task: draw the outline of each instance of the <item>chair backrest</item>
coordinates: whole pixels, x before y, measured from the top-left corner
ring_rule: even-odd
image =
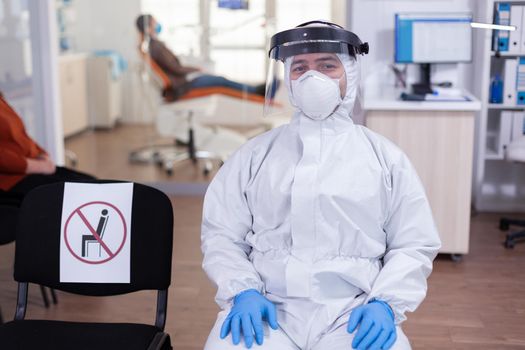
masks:
[[[156,62],[154,61],[149,53],[149,44],[147,40],[143,40],[138,47],[139,55],[141,58],[144,65],[145,72],[150,79],[156,84],[157,88],[162,89],[163,92],[171,87],[172,83],[168,76]]]
[[[22,283],[30,282],[77,294],[98,296],[122,294],[140,290],[167,290],[171,280],[173,225],[172,205],[168,197],[160,191],[147,186],[135,183],[133,187],[133,199],[131,217],[130,283],[60,283],[60,241],[64,183],[56,183],[39,187],[27,194],[20,208],[15,251],[15,280]],[[107,181],[94,181],[91,183],[107,183]]]

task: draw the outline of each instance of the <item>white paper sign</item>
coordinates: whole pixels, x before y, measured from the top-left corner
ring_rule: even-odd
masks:
[[[60,282],[107,283],[129,283],[131,255],[130,251],[131,233],[131,217],[133,194],[133,183],[90,184],[76,183],[65,183],[62,212],[60,246]]]

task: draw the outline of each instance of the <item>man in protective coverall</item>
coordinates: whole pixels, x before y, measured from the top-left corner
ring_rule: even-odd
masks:
[[[423,187],[413,167],[404,153],[387,139],[351,121],[359,83],[358,56],[368,53],[368,43],[362,43],[356,35],[330,22],[312,21],[272,36],[268,88],[278,76],[278,65],[282,66],[290,100],[295,109],[291,122],[252,139],[244,145],[225,163],[211,183],[205,196],[202,229],[203,268],[218,288],[216,300],[222,309],[206,343],[205,350],[224,350],[251,347],[256,343],[262,348],[275,350],[384,349],[410,349],[409,341],[400,328],[407,312],[414,311],[426,295],[428,275],[441,244]]]

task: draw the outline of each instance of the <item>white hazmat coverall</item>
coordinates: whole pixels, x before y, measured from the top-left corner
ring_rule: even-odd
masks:
[[[276,305],[279,330],[273,330],[266,326],[263,346],[253,348],[275,349],[350,349],[354,334],[348,334],[346,327],[351,310],[375,298],[387,302],[394,311],[396,326],[405,320],[405,313],[416,309],[426,295],[427,282],[440,242],[424,190],[416,173],[405,154],[390,141],[362,126],[354,124],[350,118],[356,96],[358,73],[356,59],[337,54],[344,66],[347,80],[346,96],[332,115],[323,120],[310,119],[297,109],[290,123],[253,138],[240,148],[222,167],[208,188],[204,203],[202,231],[203,268],[218,288],[216,300],[222,309],[204,349],[241,349],[245,344],[233,345],[231,336],[219,339],[220,328],[231,307],[233,296],[246,289],[256,289]],[[398,325],[397,340],[392,349],[411,349],[408,340]],[[285,61],[285,81],[292,104],[296,106],[289,78],[291,57]]]

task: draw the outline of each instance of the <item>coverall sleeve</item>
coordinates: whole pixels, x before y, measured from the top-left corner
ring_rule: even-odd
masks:
[[[432,263],[438,252],[441,243],[423,187],[415,170],[406,156],[402,155],[399,162],[391,168],[391,192],[389,213],[384,228],[386,235],[386,250],[383,260],[383,266],[372,286],[372,290],[365,303],[374,298],[387,302],[394,311],[396,324],[400,323],[406,319],[405,313],[414,311],[424,299],[427,289],[427,279],[432,270]]]
[[[252,215],[244,192],[250,177],[250,166],[248,157],[243,157],[243,147],[233,155],[221,168],[209,186],[204,201],[202,227],[201,234],[203,258],[203,268],[209,277],[217,286],[216,302],[224,309],[239,292],[249,289],[255,289],[263,293],[263,282],[248,257],[252,248],[245,241],[246,236],[252,229]]]

